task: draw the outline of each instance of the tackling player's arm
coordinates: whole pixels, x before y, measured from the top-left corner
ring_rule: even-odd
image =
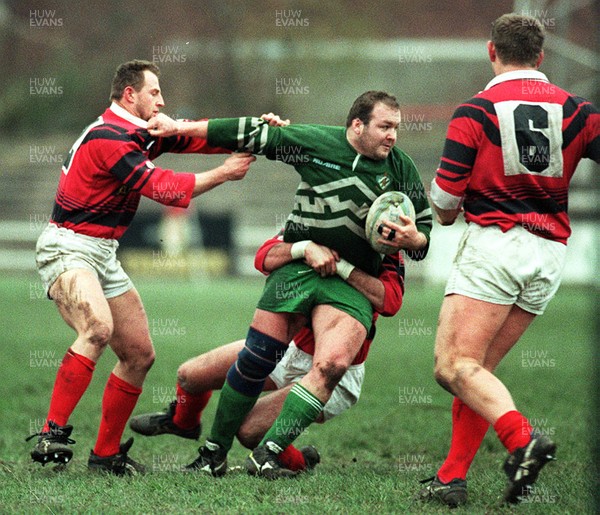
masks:
[[[323,277],[336,273],[364,295],[371,303],[376,311],[380,312],[386,316],[390,316],[399,310],[402,296],[399,275],[395,274],[395,282],[392,275],[386,275],[385,282],[362,271],[339,257],[336,251],[308,240],[303,242],[289,243],[283,242],[279,236],[269,240],[260,247],[255,257],[255,266],[257,270],[266,275],[276,269],[297,259],[302,259]]]
[[[228,181],[236,181],[244,178],[251,164],[256,158],[250,154],[246,153],[235,154],[227,158],[221,166],[205,172],[195,174],[195,180],[192,197],[194,197],[212,189]]]

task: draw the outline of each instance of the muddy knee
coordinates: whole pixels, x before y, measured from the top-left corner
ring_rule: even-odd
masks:
[[[347,365],[333,361],[328,361],[324,363],[318,363],[316,367],[324,382],[326,389],[332,392],[344,375],[348,368]]]
[[[453,360],[455,361],[437,362],[434,371],[434,376],[439,385],[448,391],[453,394],[461,388],[464,382],[474,375],[478,373],[483,367],[479,364],[470,360]]]
[[[91,315],[86,318],[86,324],[84,334],[85,338],[90,344],[101,348],[105,347],[109,343],[113,333],[113,326],[111,322],[97,318],[93,315]]]

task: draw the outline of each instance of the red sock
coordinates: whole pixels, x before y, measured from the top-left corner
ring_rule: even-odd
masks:
[[[452,407],[452,433],[450,450],[446,459],[437,473],[438,477],[443,483],[447,483],[455,478],[466,479],[466,475],[473,460],[478,450],[490,424],[478,414],[472,410],[462,401],[455,396]]]
[[[513,453],[517,448],[526,446],[531,440],[531,434],[533,429],[526,418],[522,414],[515,410],[506,413],[499,418],[493,426],[499,438],[510,454]]]
[[[182,429],[190,429],[196,427],[200,422],[202,412],[208,403],[212,394],[211,390],[198,394],[192,394],[186,391],[178,384],[176,393],[177,403],[173,421],[175,425]]]
[[[280,463],[286,468],[293,471],[301,471],[306,469],[306,463],[303,455],[300,450],[299,450],[291,444],[281,452],[278,456]]]
[[[97,441],[93,452],[98,456],[104,457],[113,455],[119,453],[120,441],[126,425],[127,421],[132,413],[142,389],[134,386],[119,378],[112,372],[105,387],[102,403],[102,416],[99,429]]]
[[[84,356],[76,353],[69,349],[66,353],[57,372],[54,386],[51,398],[47,419],[42,431],[48,431],[48,421],[51,420],[61,426],[66,425],[69,418],[90,383],[95,366],[95,362]]]

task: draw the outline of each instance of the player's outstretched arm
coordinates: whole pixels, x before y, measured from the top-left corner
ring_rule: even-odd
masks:
[[[197,137],[206,139],[207,136],[208,120],[198,121],[188,121],[174,120],[160,112],[148,121],[147,129],[151,136],[159,137],[180,136]]]
[[[206,139],[208,132],[208,120],[198,121],[190,121],[174,120],[163,113],[159,113],[148,121],[147,129],[151,136],[160,137],[178,136],[197,137]],[[271,113],[261,115],[261,118],[267,122],[269,126],[283,127],[289,125],[289,119],[283,120],[279,116]]]
[[[261,115],[261,119],[268,122],[269,126],[283,127],[290,124],[290,119],[284,119],[286,120],[281,119],[279,115],[275,115],[274,113],[270,112],[271,113]]]
[[[234,154],[227,158],[222,165],[206,172],[195,174],[196,179],[192,196],[194,197],[212,189],[226,182],[240,180],[244,178],[251,164],[256,158],[250,154],[246,153]]]

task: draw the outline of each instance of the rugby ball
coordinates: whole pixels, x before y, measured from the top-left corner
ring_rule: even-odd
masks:
[[[381,236],[378,230],[385,219],[399,225],[405,225],[399,220],[399,215],[408,216],[414,222],[416,218],[414,206],[409,197],[404,193],[397,191],[387,192],[376,198],[371,206],[367,215],[365,227],[366,238],[373,249],[382,254],[388,254],[396,252],[396,249],[377,242]]]

